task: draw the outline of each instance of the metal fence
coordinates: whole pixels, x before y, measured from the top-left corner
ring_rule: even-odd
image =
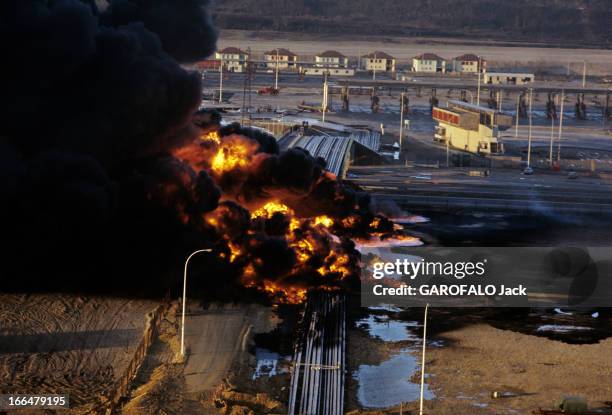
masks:
[[[142,338],[131,360],[123,374],[117,380],[113,388],[105,395],[97,409],[91,413],[95,415],[112,415],[119,412],[123,398],[127,396],[130,389],[131,384],[147,356],[148,351],[159,331],[160,324],[163,316],[170,308],[171,302],[167,300],[147,315]]]

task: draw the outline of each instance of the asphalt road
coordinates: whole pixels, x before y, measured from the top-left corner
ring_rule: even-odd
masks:
[[[188,352],[188,360],[184,371],[188,393],[194,393],[213,390],[229,372],[232,363],[246,346],[246,341],[254,314],[248,305],[237,306],[230,304],[212,304],[206,310],[192,304],[191,312],[186,319],[185,341]]]
[[[611,215],[612,211],[612,183],[603,179],[582,175],[575,179],[570,179],[565,174],[541,173],[530,176],[522,175],[518,170],[493,170],[490,177],[473,177],[468,175],[468,169],[416,169],[404,167],[374,166],[376,167],[353,167],[348,171],[347,179],[382,199],[391,199],[402,205],[424,207],[441,210],[466,209],[474,211],[498,211],[535,214],[542,213]]]

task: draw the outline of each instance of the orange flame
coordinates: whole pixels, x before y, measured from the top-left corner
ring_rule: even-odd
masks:
[[[204,135],[200,137],[202,141],[208,141],[213,142],[217,144],[221,144],[221,138],[218,132],[219,131],[213,130],[215,131],[211,131]]]
[[[267,203],[263,206],[256,210],[251,213],[251,219],[262,218],[269,219],[276,213],[280,213],[293,216],[294,212],[287,206],[281,203],[274,201],[272,201]]]
[[[331,228],[334,224],[334,223],[333,219],[327,216],[321,215],[323,216],[318,216],[314,218],[314,224],[316,225],[320,225],[326,228]]]

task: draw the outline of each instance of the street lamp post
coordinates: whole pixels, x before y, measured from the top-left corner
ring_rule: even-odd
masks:
[[[530,167],[531,157],[532,132],[532,108],[533,94],[533,90],[531,87],[529,90],[529,116],[528,137],[528,144],[527,163],[527,167]]]
[[[187,275],[188,265],[191,258],[197,254],[204,252],[211,252],[211,249],[201,249],[195,251],[188,256],[185,262],[184,269],[184,273],[182,305],[181,331],[181,356],[184,357],[185,353],[184,337],[185,333],[185,323],[186,301]]]

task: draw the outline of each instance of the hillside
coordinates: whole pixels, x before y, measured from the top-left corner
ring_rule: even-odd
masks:
[[[221,29],[270,30],[351,35],[356,34],[424,36],[445,36],[512,41],[545,42],[555,44],[585,45],[603,47],[612,47],[612,8],[608,0],[400,0],[217,0],[214,6],[214,19]]]

